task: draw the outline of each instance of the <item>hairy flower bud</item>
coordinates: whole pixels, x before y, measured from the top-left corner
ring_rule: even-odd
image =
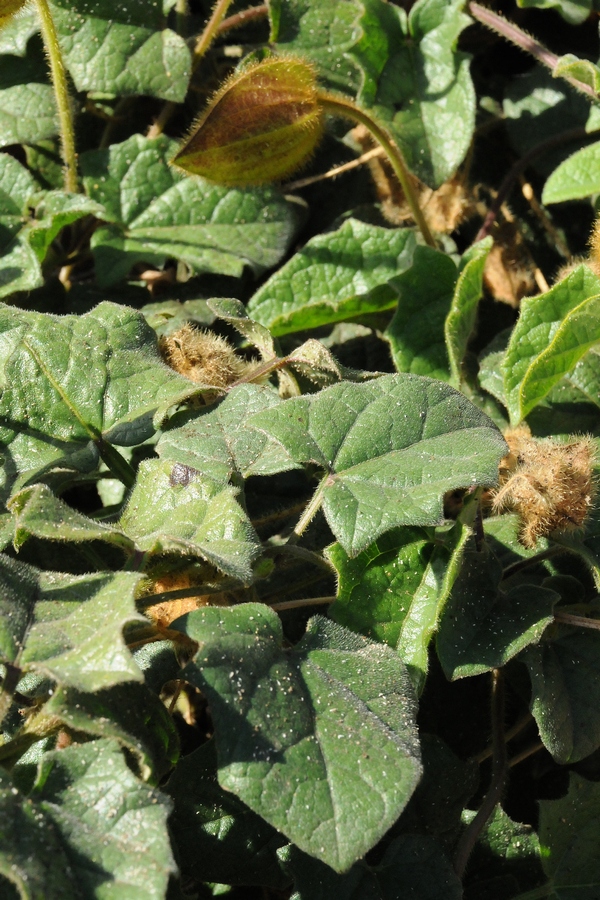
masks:
[[[569,443],[561,443],[550,439],[540,440],[533,438],[525,425],[504,434],[511,452],[500,464],[500,485],[493,498],[493,512],[513,511],[519,516],[519,540],[526,548],[534,549],[538,538],[583,527],[591,508],[595,489],[593,467],[595,459],[595,445],[591,438],[580,438]]]
[[[232,186],[252,186],[281,180],[292,174],[310,158],[322,135],[323,115],[318,99],[315,71],[308,62],[288,57],[277,57],[254,64],[229,79],[213,98],[207,109],[194,126],[188,138],[173,160],[175,165],[189,173],[199,175],[220,184]]]
[[[27,0],[0,0],[0,28],[6,24],[12,17],[16,13],[22,8],[24,7]]]

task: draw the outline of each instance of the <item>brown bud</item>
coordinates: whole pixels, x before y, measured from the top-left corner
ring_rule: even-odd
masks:
[[[159,349],[166,363],[177,372],[195,383],[224,388],[232,384],[248,372],[256,363],[250,364],[236,354],[234,348],[223,338],[209,331],[202,330],[187,324],[178,330],[167,336],[161,336],[159,343]]]
[[[27,0],[0,0],[0,28],[6,24],[20,9],[24,7]]]
[[[321,138],[323,129],[323,115],[318,99],[315,71],[307,61],[287,57],[275,57],[249,66],[240,73],[234,74],[216,94],[172,162],[190,174],[200,175],[216,183],[232,186],[252,186],[282,180],[293,173],[309,159]]]
[[[538,440],[532,437],[526,427],[522,426],[504,435],[511,451],[500,464],[500,485],[493,499],[494,512],[509,510],[517,513],[520,521],[519,539],[524,546],[533,549],[539,537],[546,537],[555,532],[564,532],[582,527],[591,508],[594,492],[593,468],[595,448],[592,438],[582,438],[566,444],[551,440]]]

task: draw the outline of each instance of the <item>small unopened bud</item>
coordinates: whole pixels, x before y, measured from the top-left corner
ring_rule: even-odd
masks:
[[[22,8],[24,7],[27,0],[0,0],[0,28],[4,26],[12,17],[16,13]]]
[[[313,67],[303,60],[286,57],[277,57],[254,64],[229,79],[213,98],[207,109],[194,126],[188,138],[173,160],[175,165],[189,173],[202,176],[213,182],[229,186],[250,186],[279,181],[289,176],[308,161],[319,142],[323,132],[323,113],[318,100],[316,76]]]

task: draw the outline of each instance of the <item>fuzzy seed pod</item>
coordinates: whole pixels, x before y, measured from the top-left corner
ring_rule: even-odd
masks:
[[[0,0],[0,29],[19,11],[24,7],[27,0]]]
[[[520,519],[519,540],[525,547],[533,549],[540,537],[546,537],[555,532],[563,532],[581,528],[590,510],[594,494],[593,469],[595,446],[591,438],[582,438],[567,444],[532,438],[528,429],[523,426],[508,432],[505,436],[511,452],[500,463],[500,485],[493,497],[492,506],[494,512],[499,513],[508,510],[516,512]]]
[[[311,65],[303,60],[277,56],[249,66],[240,73],[235,73],[214,96],[207,109],[193,127],[189,136],[172,163],[188,173],[202,176],[213,182],[229,186],[253,186],[282,180],[298,169],[310,158],[321,138],[323,130],[323,115],[317,96],[316,75]]]
[[[224,388],[232,384],[252,369],[255,363],[249,363],[239,357],[225,339],[209,331],[197,329],[188,323],[177,331],[167,336],[162,336],[159,341],[159,349],[166,363],[181,375],[196,383],[220,388]]]

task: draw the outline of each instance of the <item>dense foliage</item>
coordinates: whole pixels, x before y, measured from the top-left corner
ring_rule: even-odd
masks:
[[[0,895],[7,900],[158,900],[228,896],[235,900],[513,900],[592,900],[600,895],[600,504],[595,473],[600,416],[600,228],[594,231],[594,203],[600,192],[598,17],[595,0],[522,0],[481,6],[461,0],[271,0],[267,6],[197,0],[0,0],[0,440],[2,460],[0,531]],[[233,135],[236,103],[244,126]]]

